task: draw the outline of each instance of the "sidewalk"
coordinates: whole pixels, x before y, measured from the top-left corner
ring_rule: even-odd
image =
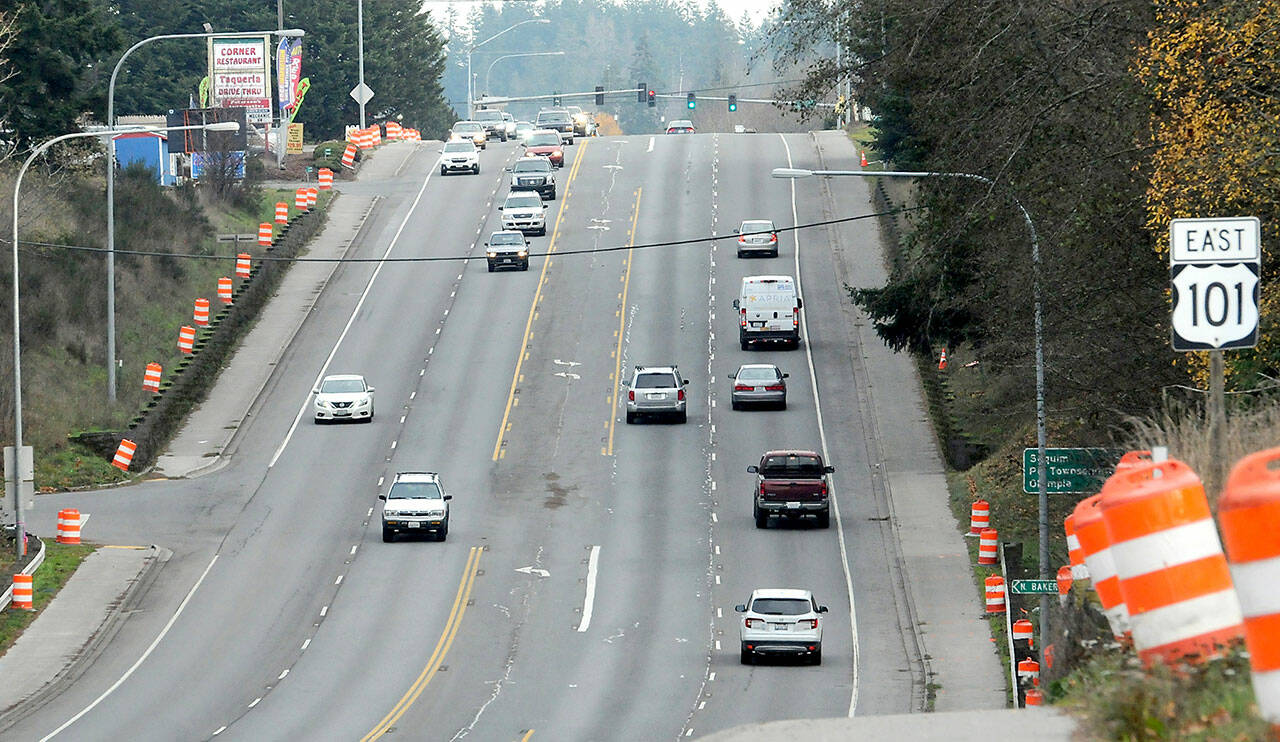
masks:
[[[244,338],[231,361],[222,371],[208,397],[191,414],[183,427],[157,459],[155,473],[167,478],[191,477],[217,469],[227,461],[221,455],[231,443],[279,360],[318,299],[323,288],[337,267],[338,263],[304,262],[293,265],[249,334]],[[414,143],[399,142],[386,145],[363,161],[358,180],[354,183],[334,184],[340,195],[330,203],[326,225],[303,254],[315,258],[335,258],[343,256],[355,241],[379,197],[369,194],[366,189],[345,190],[356,183],[382,180],[392,178]]]

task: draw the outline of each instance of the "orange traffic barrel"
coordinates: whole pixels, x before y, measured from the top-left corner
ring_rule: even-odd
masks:
[[[295,194],[295,200],[294,204],[295,208],[301,211],[306,211],[308,200],[307,189],[301,187],[296,189]]]
[[[380,146],[382,142],[381,126],[375,124],[370,127],[370,131],[372,135],[372,142],[374,146]]]
[[[996,575],[991,575],[984,579],[986,611],[987,614],[1000,613],[1004,613],[1006,609],[1005,590],[1005,585],[1003,577]]]
[[[157,393],[160,387],[162,372],[162,367],[160,363],[151,362],[145,367],[143,387],[146,392]]]
[[[1134,450],[1125,452],[1116,466],[1115,473],[1118,473],[1145,465],[1152,461],[1152,456],[1150,450]]]
[[[1069,593],[1074,581],[1070,567],[1064,565],[1057,570],[1056,579],[1058,590],[1060,596],[1065,596]]]
[[[309,210],[315,208],[318,198],[318,188],[313,186],[306,189],[307,191],[307,207]]]
[[[220,301],[224,304],[231,304],[233,300],[233,280],[229,277],[220,277],[218,280],[217,294]]]
[[[320,168],[318,171],[318,186],[320,190],[328,190],[332,188],[333,178],[333,171],[328,168]]]
[[[1038,686],[1039,682],[1039,663],[1034,659],[1029,657],[1021,660],[1017,663],[1017,675],[1020,685]]]
[[[1025,696],[1025,707],[1038,707],[1043,706],[1043,693],[1037,688],[1034,687],[1027,690]]]
[[[258,242],[259,246],[268,247],[272,245],[273,231],[272,223],[260,223],[258,234]]]
[[[1025,618],[1014,621],[1011,628],[1012,632],[1012,638],[1014,642],[1026,642],[1029,646],[1033,644],[1034,636],[1034,628],[1032,622]]]
[[[179,335],[178,348],[184,354],[189,354],[193,352],[194,342],[196,335],[196,331],[194,327],[190,326],[181,326]]]
[[[77,509],[61,509],[57,515],[57,525],[56,542],[64,544],[79,544],[81,531],[81,515]]]
[[[1121,640],[1128,636],[1130,629],[1128,611],[1121,593],[1108,533],[1097,504],[1102,495],[1094,495],[1079,502],[1073,512],[1076,533],[1079,538],[1088,575],[1115,638]]]
[[[241,253],[237,255],[236,270],[236,275],[241,278],[249,278],[251,273],[251,256],[246,253]]]
[[[277,202],[275,205],[275,214],[274,221],[279,224],[288,223],[288,206],[287,202]]]
[[[983,565],[994,565],[998,563],[998,530],[991,528],[986,528],[981,531],[980,535],[978,555],[978,564]]]
[[[1072,577],[1077,580],[1083,580],[1088,578],[1088,570],[1084,562],[1084,555],[1076,530],[1074,512],[1066,516],[1064,523],[1070,568]]]
[[[1219,502],[1219,520],[1236,590],[1244,618],[1246,644],[1250,658],[1253,686],[1260,713],[1272,726],[1273,736],[1280,741],[1280,591],[1276,590],[1280,582],[1280,519],[1280,448],[1273,448],[1249,455],[1239,461],[1232,471]]]
[[[123,439],[120,444],[113,458],[112,465],[123,471],[128,471],[132,459],[136,450],[136,443],[127,439]]]
[[[990,504],[982,498],[973,502],[971,508],[971,514],[970,533],[975,534],[980,534],[982,530],[990,527]]]
[[[399,138],[402,132],[402,128],[400,124],[393,121],[391,121],[386,123],[387,137],[390,140]]]
[[[23,610],[33,610],[33,575],[19,574],[13,574],[12,599],[12,605],[14,609]]]
[[[210,304],[208,299],[202,298],[196,298],[194,304],[193,319],[195,324],[199,326],[207,326],[209,323],[209,312]]]
[[[355,156],[357,149],[356,143],[348,143],[342,156],[341,162],[344,167],[349,168],[354,168]]]
[[[1107,529],[1123,598],[1129,612],[1134,646],[1144,663],[1219,656],[1221,647],[1243,637],[1243,619],[1228,566],[1201,481],[1186,463],[1173,459],[1136,466],[1113,475],[1104,486],[1098,505]]]

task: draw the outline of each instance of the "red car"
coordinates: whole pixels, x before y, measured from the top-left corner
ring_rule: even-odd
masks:
[[[525,143],[525,156],[546,156],[554,167],[562,167],[564,158],[560,137],[558,132],[547,130],[539,130],[529,135]]]

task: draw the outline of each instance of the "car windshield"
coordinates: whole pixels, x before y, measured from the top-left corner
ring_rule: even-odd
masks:
[[[551,122],[566,122],[570,120],[570,117],[568,113],[564,111],[558,111],[556,112],[544,112],[539,114],[537,118],[538,123]]]
[[[363,381],[358,379],[327,379],[322,384],[320,390],[323,393],[357,393],[365,391],[365,386]]]
[[[637,375],[634,386],[637,388],[674,388],[676,384],[674,375],[667,373],[649,373]]]
[[[771,233],[774,229],[772,222],[768,221],[748,221],[743,223],[740,230],[742,234],[748,234]]]
[[[669,123],[669,128],[692,128],[693,126],[691,122],[686,120],[674,120]]]
[[[808,614],[811,610],[811,605],[809,601],[804,599],[780,598],[758,598],[751,604],[751,612],[768,615],[780,615],[791,616]]]
[[[480,131],[482,128],[480,124],[470,122],[455,124],[452,131],[455,133],[474,133]]]
[[[504,232],[500,232],[492,234],[489,241],[491,246],[512,245],[517,245],[522,246],[526,243],[522,233]]]
[[[516,127],[517,131],[533,131],[533,126],[530,122],[517,122]]]
[[[778,375],[776,369],[769,367],[741,367],[736,376],[736,381],[773,381],[778,379]]]
[[[543,146],[557,146],[561,143],[558,134],[539,133],[530,136],[527,142],[528,146],[534,147]]]
[[[462,153],[475,151],[475,146],[469,142],[452,142],[444,144],[444,152],[449,153]]]
[[[482,110],[480,111],[476,111],[473,117],[473,120],[478,121],[502,121],[502,116],[499,111],[491,110]]]
[[[824,469],[819,458],[805,455],[778,455],[766,457],[760,472],[765,478],[785,478],[789,477],[808,478],[817,478],[823,476]]]
[[[546,172],[551,170],[551,166],[549,162],[542,158],[528,158],[518,161],[513,168],[513,172],[521,173],[530,172]]]
[[[387,499],[441,499],[442,495],[438,485],[433,482],[398,482],[393,485]]]
[[[514,195],[507,198],[505,205],[506,208],[540,208],[542,204],[541,197],[536,195]]]

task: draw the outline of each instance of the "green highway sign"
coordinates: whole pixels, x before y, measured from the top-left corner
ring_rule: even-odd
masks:
[[[1094,448],[1047,448],[1046,453],[1047,462],[1047,493],[1081,493],[1096,494],[1101,488],[1103,483],[1113,472],[1124,450],[1119,449]],[[1023,458],[1024,492],[1030,494],[1039,493],[1038,448],[1025,448]]]
[[[1043,580],[1037,579],[1027,579],[1023,580],[1011,580],[1011,592],[1014,594],[1057,594],[1059,591],[1056,580],[1050,579]]]

